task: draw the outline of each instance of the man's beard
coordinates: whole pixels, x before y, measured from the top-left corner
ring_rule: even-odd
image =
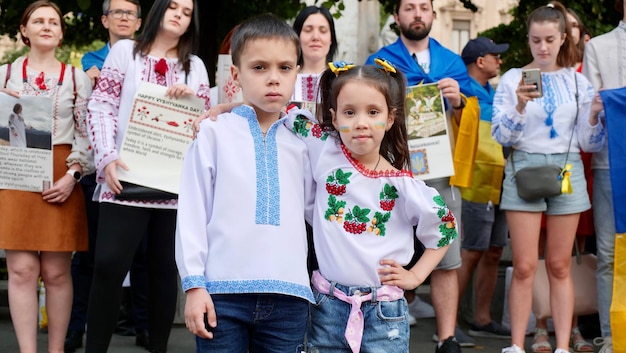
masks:
[[[423,24],[423,28],[414,28],[411,26],[417,22],[413,22],[406,26],[399,26],[402,34],[404,37],[410,40],[419,41],[429,36],[432,26],[432,24],[428,26],[423,22],[419,21]]]

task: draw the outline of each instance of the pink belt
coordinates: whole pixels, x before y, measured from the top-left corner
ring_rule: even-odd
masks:
[[[351,305],[351,310],[348,321],[346,326],[345,335],[352,352],[356,353],[360,352],[364,326],[363,318],[363,314],[360,308],[362,302],[370,301],[373,297],[373,293],[364,294],[356,292],[351,296],[349,296],[337,288],[333,287],[333,291],[332,295],[341,300]],[[403,290],[396,286],[384,285],[375,289],[377,301],[394,301],[403,298]],[[331,283],[322,276],[318,271],[314,271],[312,277],[312,282],[315,289],[322,294],[331,295],[330,291]]]

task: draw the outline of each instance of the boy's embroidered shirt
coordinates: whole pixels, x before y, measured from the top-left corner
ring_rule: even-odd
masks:
[[[377,272],[381,259],[393,259],[403,265],[408,264],[414,254],[414,235],[428,248],[438,248],[447,245],[457,237],[454,217],[436,190],[425,185],[421,180],[415,179],[410,171],[371,171],[352,158],[349,151],[334,136],[322,131],[318,124],[301,115],[293,119],[287,119],[287,124],[295,134],[306,142],[310,156],[313,177],[316,182],[315,205],[313,221],[314,240],[320,271],[325,278],[349,286],[372,286],[377,287],[381,285]],[[415,224],[417,228],[415,235],[412,228]]]
[[[314,189],[306,145],[285,127],[282,120],[275,122],[264,137],[252,108],[248,106],[240,106],[231,113],[221,114],[217,121],[203,120],[198,137],[191,145],[186,155],[181,180],[178,209],[178,223],[176,241],[176,258],[184,290],[204,286],[211,294],[260,293],[274,293],[295,296],[313,302],[307,267],[307,243],[304,218],[311,220]]]

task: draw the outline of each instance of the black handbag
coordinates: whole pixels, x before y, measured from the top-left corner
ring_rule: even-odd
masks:
[[[160,200],[179,199],[177,194],[164,191],[143,186],[127,182],[121,181],[120,182],[123,188],[120,194],[115,194],[115,199],[127,201],[136,200],[148,201],[149,200]]]
[[[542,166],[530,167],[523,168],[514,173],[515,180],[519,197],[527,201],[532,201],[543,198],[548,198],[560,195],[562,192],[562,168],[557,165],[546,165]]]
[[[557,165],[549,164],[549,165],[526,167],[516,171],[515,168],[513,154],[515,150],[511,153],[510,158],[518,194],[519,197],[527,201],[532,201],[544,198],[548,198],[560,195],[562,192],[562,183],[564,171],[567,165],[572,140],[578,118],[579,109],[578,104],[578,89],[576,75],[574,74],[576,90],[575,96],[576,102],[576,115],[569,143],[568,150],[563,168]]]

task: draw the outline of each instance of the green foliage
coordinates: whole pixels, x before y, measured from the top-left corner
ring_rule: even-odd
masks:
[[[509,50],[501,54],[503,60],[502,73],[513,67],[521,67],[532,61],[532,57],[528,45],[526,20],[532,11],[537,8],[546,4],[547,0],[521,0],[516,8],[512,9],[511,13],[514,19],[509,25],[501,25],[478,34],[491,38],[497,43],[510,43]],[[613,8],[614,0],[583,0],[575,2],[567,2],[567,6],[570,6],[579,16],[582,22],[589,30],[594,35],[599,35],[613,29],[622,17]]]

